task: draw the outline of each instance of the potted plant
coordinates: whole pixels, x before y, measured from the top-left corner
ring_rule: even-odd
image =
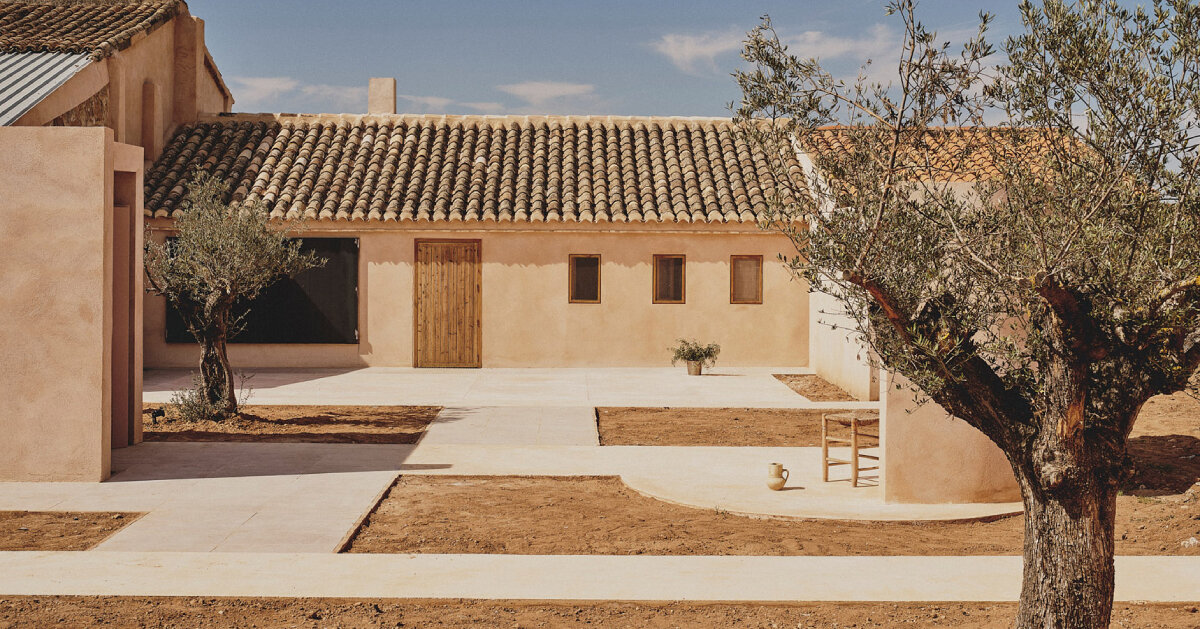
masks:
[[[688,375],[701,375],[704,367],[711,367],[720,351],[720,345],[713,343],[704,345],[694,340],[678,339],[676,345],[669,349],[673,350],[672,366],[681,361],[687,362]]]

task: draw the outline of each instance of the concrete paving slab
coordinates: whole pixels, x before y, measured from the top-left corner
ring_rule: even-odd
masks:
[[[421,440],[421,444],[563,445],[568,446],[600,446],[594,411],[591,407],[525,407],[503,406],[499,407],[445,407],[428,427]]]
[[[439,443],[433,438],[414,445],[199,443],[147,443],[113,453],[124,470],[105,483],[0,483],[0,506],[21,510],[135,511],[148,513],[99,546],[104,551],[333,552],[399,474],[512,475],[614,475],[642,494],[676,504],[750,515],[815,518],[902,520],[965,519],[1019,511],[1020,505],[904,505],[883,503],[877,487],[850,488],[846,482],[820,483],[817,448],[740,448],[597,446],[589,409],[570,409],[579,416],[561,426],[590,427],[587,439],[594,445],[535,445],[539,440],[566,443],[584,440],[568,431],[543,434],[535,429],[553,418],[558,411],[547,408],[538,421],[525,421],[526,434],[510,433],[515,441],[533,441],[533,445]],[[793,473],[787,491],[773,492],[765,487],[766,464],[780,461]],[[511,407],[493,417],[525,411]],[[444,425],[472,427],[468,421]]]
[[[257,369],[250,382],[253,388],[250,404],[317,404],[485,406],[548,407],[581,406],[669,406],[789,408],[877,408],[877,402],[818,403],[807,400],[773,377],[774,373],[811,373],[804,368],[788,367],[736,368],[719,366],[705,376],[689,377],[682,366],[655,368],[422,369],[403,368],[321,369]],[[148,402],[167,402],[174,391],[191,383],[187,370],[147,370],[144,376],[144,399]]]
[[[0,552],[0,595],[226,596],[598,600],[805,601],[1012,601],[1018,598],[1021,578],[1021,557],[742,557],[459,555],[403,555],[252,553]],[[1200,599],[1200,557],[1117,557],[1115,598],[1119,601],[1188,602]]]
[[[191,552],[210,552],[236,529],[254,516],[254,510],[242,508],[224,508],[220,509],[161,509],[152,511],[95,547],[96,551],[136,551],[155,552],[168,551]]]
[[[406,460],[404,474],[481,475],[615,475],[637,492],[672,503],[704,509],[719,509],[741,515],[827,519],[908,521],[913,520],[959,520],[1018,513],[1023,509],[1020,503],[942,504],[916,504],[884,503],[879,486],[851,487],[843,472],[833,472],[829,484],[820,480],[820,448],[610,446],[598,447],[566,446],[510,446],[429,444],[423,443]],[[768,463],[780,462],[792,472],[784,491],[772,491],[765,486]],[[870,483],[873,472],[866,472],[863,478]]]
[[[149,443],[113,452],[118,465],[125,468],[106,483],[0,483],[0,507],[19,510],[98,511],[134,511],[147,513],[98,546],[98,550],[182,551],[195,552],[218,551],[335,552],[343,538],[374,505],[379,495],[391,485],[414,446],[400,445],[202,443]]]

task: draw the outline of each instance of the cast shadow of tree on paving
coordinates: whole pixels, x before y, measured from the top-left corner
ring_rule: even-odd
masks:
[[[275,407],[256,407],[252,405],[245,408],[231,423],[199,422],[183,426],[158,422],[163,411],[153,406],[143,409],[144,440],[148,442],[202,442],[390,444],[413,444],[418,442],[433,421],[456,421],[456,417],[438,415],[442,408],[434,406],[355,406],[314,407],[309,413],[278,415],[278,408],[293,410],[297,406]]]
[[[356,367],[352,368],[293,368],[276,370],[270,369],[245,370],[251,377],[249,384],[256,389],[266,390],[275,387],[299,384],[334,377],[342,376],[366,369],[365,367]],[[190,384],[192,375],[188,370],[170,369],[148,369],[144,372],[143,391],[148,394],[170,394]]]
[[[204,479],[274,476],[291,476],[377,472],[401,472],[419,470],[452,469],[452,464],[404,464],[416,446],[409,444],[356,444],[244,443],[211,442],[194,444],[171,443],[149,444],[149,448],[132,448],[114,453],[123,455],[127,452],[134,456],[114,457],[113,475],[107,483],[165,480]],[[136,456],[135,450],[143,450],[142,456]]]
[[[305,431],[283,434],[243,434],[200,430],[190,431],[147,433],[154,438],[143,445],[113,451],[113,475],[109,482],[128,482],[157,480],[223,478],[376,472],[396,472],[450,469],[452,464],[405,464],[424,432],[399,434],[352,432],[321,433]],[[397,417],[369,420],[370,425],[397,419],[410,423],[415,420],[412,408],[397,407],[393,412]],[[461,417],[453,413],[440,412],[419,422],[425,430],[435,421],[441,423],[458,421]],[[299,425],[312,425],[328,419],[337,420],[336,413],[316,413],[299,418]]]

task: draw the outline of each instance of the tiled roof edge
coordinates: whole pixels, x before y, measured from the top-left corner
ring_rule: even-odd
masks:
[[[458,122],[484,122],[488,123],[507,122],[569,122],[573,123],[588,122],[602,122],[625,123],[632,122],[655,123],[671,122],[686,123],[733,123],[733,118],[704,116],[621,115],[525,114],[428,114],[406,113],[387,114],[273,113],[237,113],[202,114],[197,122],[298,122],[337,122],[356,123],[373,120],[388,121],[403,121],[408,120]]]
[[[54,46],[39,42],[5,48],[5,52],[41,52],[86,53],[93,60],[100,60],[128,47],[138,34],[148,34],[178,15],[187,11],[187,6],[184,0],[158,0],[153,2],[141,2],[136,4],[162,5],[153,14],[118,33],[115,37],[96,46],[71,45],[65,46]],[[0,4],[42,4],[58,6],[69,6],[69,4],[44,0],[34,0],[26,2],[0,2]],[[81,1],[76,4],[101,4],[103,3]]]

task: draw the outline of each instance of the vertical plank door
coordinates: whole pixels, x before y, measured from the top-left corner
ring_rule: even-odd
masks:
[[[418,240],[416,244],[415,313],[414,339],[416,367],[481,367],[481,275],[480,242],[476,240]]]

